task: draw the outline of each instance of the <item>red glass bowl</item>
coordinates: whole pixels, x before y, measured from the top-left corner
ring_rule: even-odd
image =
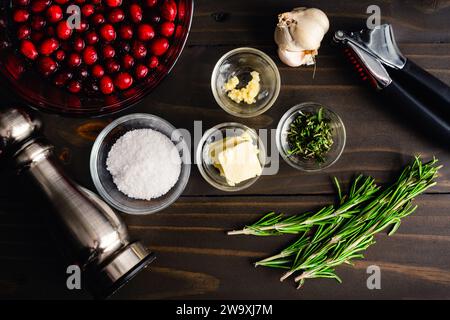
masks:
[[[16,48],[13,48],[9,28],[12,24],[11,17],[12,0],[0,0],[0,77],[7,81],[2,81],[21,97],[26,104],[33,108],[48,112],[71,116],[95,117],[120,111],[133,105],[141,100],[157,86],[173,68],[185,45],[191,25],[193,14],[193,0],[177,0],[178,8],[177,26],[169,49],[155,71],[143,82],[134,86],[128,90],[116,95],[102,96],[89,96],[81,94],[72,94],[66,90],[58,88],[34,71],[25,69],[26,62],[17,52]]]

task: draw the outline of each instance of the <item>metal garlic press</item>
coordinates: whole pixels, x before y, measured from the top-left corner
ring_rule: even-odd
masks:
[[[426,71],[404,56],[400,51],[396,43],[392,27],[389,23],[370,29],[366,29],[356,32],[337,31],[334,35],[334,41],[343,46],[344,52],[363,80],[368,82],[377,90],[389,99],[394,101],[409,116],[418,119],[427,126],[427,130],[432,132],[444,141],[450,141],[450,87]]]

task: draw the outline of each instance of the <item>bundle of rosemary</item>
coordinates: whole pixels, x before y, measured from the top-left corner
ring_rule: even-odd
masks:
[[[344,263],[351,264],[351,260],[357,258],[363,258],[362,252],[375,242],[374,235],[388,227],[392,227],[389,235],[393,234],[399,227],[402,219],[414,212],[417,207],[412,205],[411,201],[430,187],[436,184],[435,179],[441,166],[436,165],[436,159],[426,163],[421,162],[420,157],[416,157],[412,164],[405,168],[395,183],[383,190],[374,184],[374,179],[370,177],[359,176],[353,181],[347,195],[342,195],[340,185],[335,178],[339,201],[336,206],[327,206],[315,213],[306,213],[285,218],[272,212],[253,224],[241,230],[228,232],[231,235],[242,234],[262,236],[288,234],[300,234],[300,238],[281,252],[273,256],[257,262],[256,265],[283,269],[287,270],[280,280],[282,281],[298,272],[299,274],[295,279],[299,288],[303,285],[306,279],[317,278],[333,278],[340,282],[340,278],[335,274],[335,267]]]

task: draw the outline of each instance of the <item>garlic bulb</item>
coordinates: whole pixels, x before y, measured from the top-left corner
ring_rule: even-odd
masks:
[[[329,21],[325,13],[319,9],[302,7],[296,8],[290,12],[283,13],[278,16],[279,20],[275,32],[275,41],[278,46],[278,54],[282,62],[289,66],[296,67],[303,65],[310,65],[315,63],[314,57],[318,54],[318,50],[322,40],[329,28]]]

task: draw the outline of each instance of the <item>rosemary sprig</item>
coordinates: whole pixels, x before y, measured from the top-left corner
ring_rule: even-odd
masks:
[[[364,204],[360,212],[349,219],[342,219],[339,224],[331,225],[316,230],[309,244],[304,244],[292,261],[291,268],[281,277],[282,281],[296,272],[303,272],[294,280],[299,283],[299,287],[303,285],[305,279],[322,277],[333,278],[340,281],[339,277],[335,274],[334,267],[343,263],[351,263],[352,259],[364,257],[360,254],[369,246],[374,243],[373,236],[388,227],[394,226],[389,234],[393,234],[398,228],[402,219],[415,211],[416,207],[411,205],[411,201],[417,196],[432,186],[436,184],[435,179],[440,166],[436,166],[437,160],[435,159],[427,163],[423,164],[418,156],[411,165],[405,168],[396,182],[368,203]],[[270,259],[272,265],[277,265],[277,259]],[[284,260],[285,265],[289,264]]]
[[[322,258],[319,252],[313,259],[309,259],[303,263],[304,267],[299,267],[304,271],[294,279],[298,283],[298,288],[302,287],[306,279],[326,277],[329,278],[333,278],[340,282],[341,282],[340,278],[336,275],[334,268],[335,267],[344,263],[351,264],[351,260],[357,258],[361,259],[365,257],[360,252],[364,251],[371,245],[375,243],[373,239],[375,234],[383,230],[393,223],[391,218],[382,221],[378,221],[373,223],[368,223],[360,232],[349,238],[349,240],[342,240],[337,243],[330,242],[334,247],[329,257],[325,255],[322,263],[321,260]],[[405,207],[398,211],[398,218],[406,216],[414,212],[417,206],[408,205]],[[344,245],[339,245],[340,243]]]
[[[325,157],[333,145],[332,130],[329,119],[324,118],[323,109],[321,106],[317,113],[308,113],[300,112],[291,124],[287,136],[290,149],[287,154],[299,156],[306,160],[312,159],[320,163],[325,162]]]
[[[245,227],[241,230],[230,231],[227,235],[249,235],[266,236],[286,234],[296,234],[308,231],[313,227],[334,222],[340,217],[350,217],[355,211],[355,207],[371,199],[379,189],[375,184],[373,178],[359,175],[353,182],[348,195],[343,197],[341,195],[341,189],[337,180],[334,180],[339,194],[340,205],[338,209],[331,205],[324,207],[314,214],[308,212],[302,214],[286,217],[282,214],[276,214],[274,211],[266,215],[258,221],[251,225]]]
[[[267,215],[257,222],[231,234],[276,235],[287,233],[301,233],[300,238],[278,254],[257,262],[256,265],[285,269],[286,273],[281,277],[281,281],[298,272],[301,274],[294,278],[300,288],[306,279],[317,278],[333,278],[340,282],[340,278],[336,275],[335,268],[343,263],[352,264],[352,259],[363,258],[362,252],[375,242],[374,235],[390,227],[389,235],[393,234],[399,227],[402,219],[415,211],[417,207],[411,204],[414,198],[436,184],[435,179],[441,166],[437,165],[437,158],[425,163],[421,161],[420,157],[416,157],[412,163],[404,169],[394,184],[382,191],[374,183],[373,178],[358,176],[353,182],[347,195],[343,196],[339,185],[336,181],[339,199],[339,205],[335,207],[329,206],[321,209],[315,214],[306,214],[293,216],[288,218],[272,213]]]

